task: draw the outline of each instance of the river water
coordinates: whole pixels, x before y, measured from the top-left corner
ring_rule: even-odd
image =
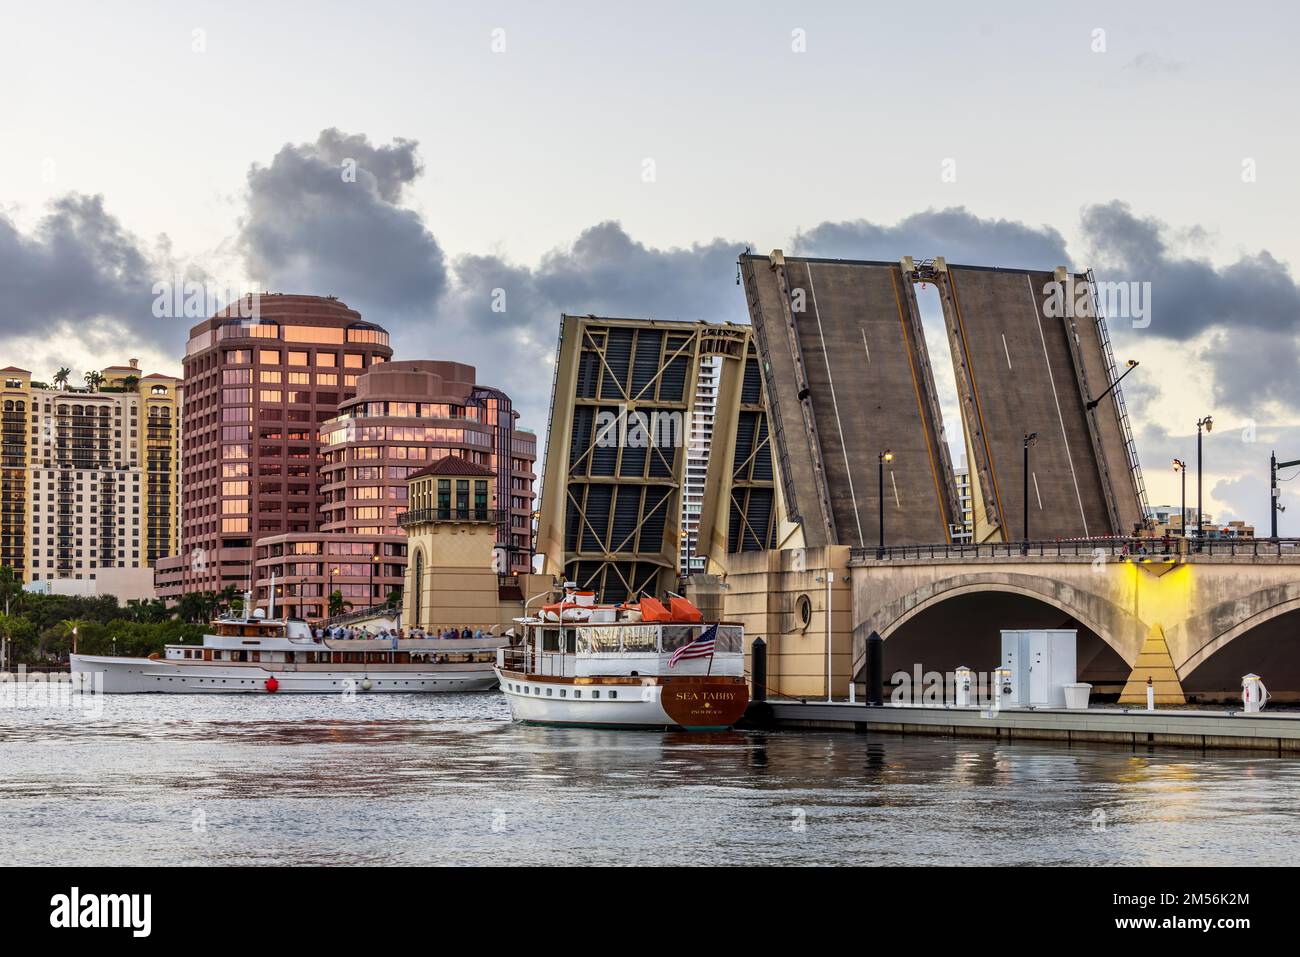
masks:
[[[1291,864],[1300,833],[1300,760],[1239,752],[1193,752],[837,733],[666,733],[547,729],[512,724],[500,694],[398,696],[108,696],[98,716],[59,706],[0,708],[0,861],[10,864],[828,864],[1077,863],[1100,864]]]

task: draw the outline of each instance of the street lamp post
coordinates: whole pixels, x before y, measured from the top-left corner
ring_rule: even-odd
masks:
[[[680,534],[681,541],[684,554],[684,563],[681,574],[681,581],[684,589],[691,576],[691,542],[689,532],[684,526]]]
[[[1023,537],[1022,554],[1028,554],[1029,532],[1029,449],[1036,441],[1038,435],[1037,431],[1025,434],[1023,441],[1023,486],[1022,491],[1023,513]]]
[[[1300,460],[1295,460],[1283,462],[1277,462],[1275,451],[1270,453],[1270,499],[1271,537],[1274,541],[1278,539],[1278,513],[1286,509],[1278,503],[1279,491],[1277,483],[1277,473],[1279,469],[1292,467],[1300,465]]]
[[[1102,399],[1116,388],[1121,380],[1135,369],[1139,364],[1138,360],[1131,359],[1127,361],[1127,368],[1103,393],[1096,398],[1087,402],[1085,408],[1089,411],[1095,409]]]
[[[1175,471],[1180,473],[1181,477],[1180,533],[1184,540],[1187,536],[1186,521],[1186,475],[1187,469],[1186,464],[1182,459],[1175,458],[1173,461],[1173,467]]]
[[[1198,509],[1197,524],[1197,550],[1200,551],[1204,533],[1203,526],[1203,510],[1202,493],[1203,489],[1202,472],[1202,455],[1203,449],[1202,434],[1212,432],[1212,416],[1206,416],[1197,420],[1197,505]]]
[[[327,591],[325,597],[325,618],[331,617],[330,609],[333,590],[333,578],[339,574],[339,568],[331,565],[327,565]]]
[[[878,542],[877,559],[883,559],[885,552],[884,496],[883,483],[885,462],[892,462],[893,455],[891,450],[887,449],[878,453]]]

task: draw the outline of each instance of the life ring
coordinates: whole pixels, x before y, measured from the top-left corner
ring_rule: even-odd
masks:
[[[279,687],[279,681],[273,676],[266,678],[265,685],[266,691],[269,693],[275,693]]]

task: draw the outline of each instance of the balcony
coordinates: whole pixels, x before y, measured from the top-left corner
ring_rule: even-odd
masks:
[[[409,510],[399,515],[397,521],[400,527],[436,522],[488,522],[499,525],[508,519],[508,509],[484,507],[455,508],[451,507],[431,508]]]

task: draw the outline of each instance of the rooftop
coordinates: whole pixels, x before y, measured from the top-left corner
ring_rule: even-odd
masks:
[[[495,473],[486,467],[467,461],[459,456],[449,455],[409,475],[407,480],[430,476],[457,476],[462,477],[471,476],[494,477]]]

